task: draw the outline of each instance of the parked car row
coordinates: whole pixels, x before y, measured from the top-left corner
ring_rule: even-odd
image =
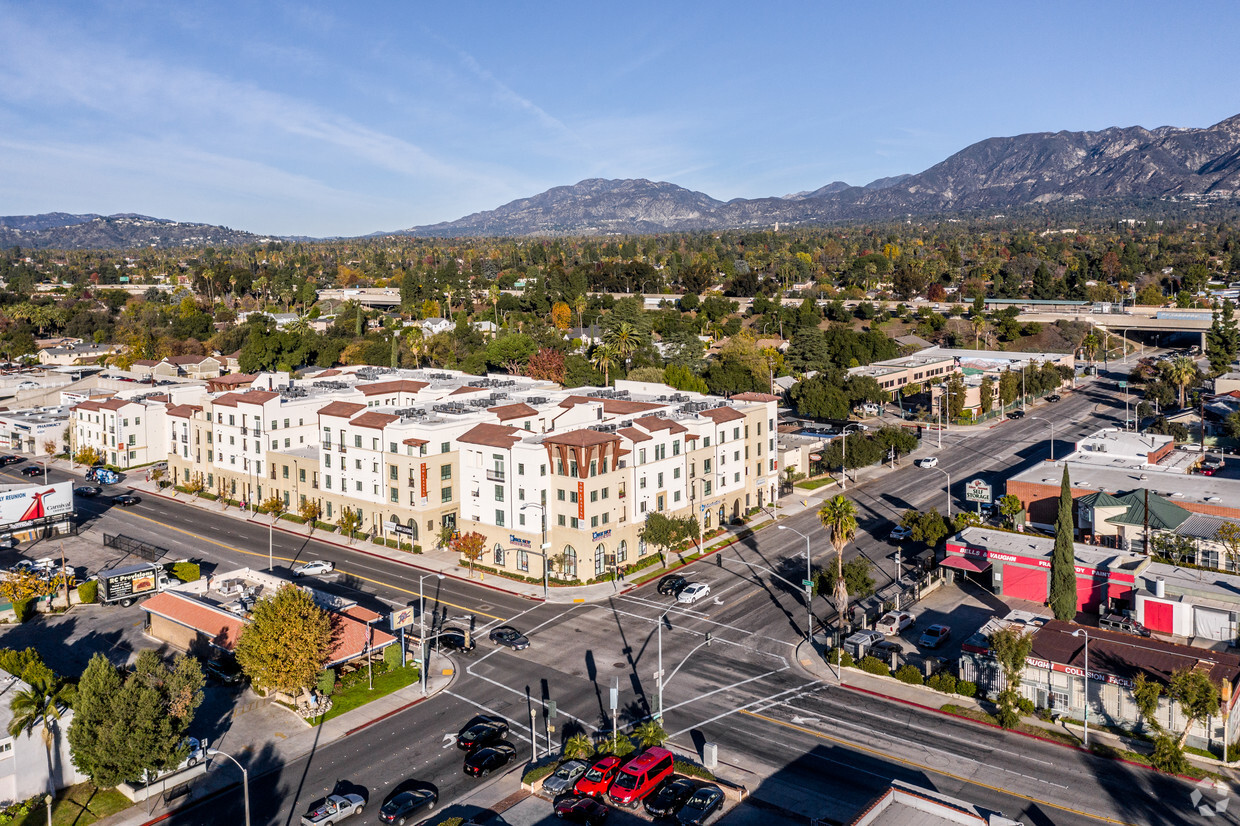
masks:
[[[589,766],[582,760],[568,760],[543,781],[543,790],[557,797],[555,811],[558,817],[591,826],[604,822],[610,810],[604,801],[612,806],[634,808],[641,802],[647,815],[655,819],[674,818],[684,826],[700,826],[713,820],[723,809],[724,795],[717,785],[673,774],[674,756],[665,749],[655,747],[644,751],[626,762],[613,755],[602,757]]]

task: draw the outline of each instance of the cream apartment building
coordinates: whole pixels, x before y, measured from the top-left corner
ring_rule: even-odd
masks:
[[[617,382],[617,387],[564,389],[551,383],[507,376],[481,378],[451,371],[367,369],[351,372],[335,370],[285,388],[216,394],[199,405],[179,405],[168,411],[169,463],[181,485],[201,474],[206,489],[252,504],[278,495],[292,513],[309,497],[319,501],[323,521],[336,522],[346,508],[360,515],[361,530],[377,537],[420,546],[425,552],[442,552],[442,535],[476,531],[486,537],[486,553],[478,563],[540,578],[548,561],[552,578],[587,580],[649,554],[639,537],[647,515],[699,516],[704,531],[774,501],[778,479],[774,397],[756,393],[725,399],[677,392],[663,385]]]

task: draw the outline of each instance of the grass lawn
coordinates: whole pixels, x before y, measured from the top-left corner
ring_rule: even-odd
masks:
[[[338,692],[331,697],[333,704],[331,709],[324,715],[306,720],[312,725],[317,725],[376,699],[418,682],[418,669],[414,667],[407,667],[380,674],[374,674],[374,690],[368,690],[368,682],[364,679],[353,685]]]
[[[832,478],[822,478],[824,479],[807,480],[796,483],[795,487],[805,490],[814,490],[824,486],[830,484],[834,481]]]
[[[62,790],[52,803],[52,826],[88,826],[101,819],[135,805],[115,789],[99,790],[88,782]],[[45,805],[38,805],[26,814],[15,817],[12,822],[13,826],[45,826],[47,819]]]

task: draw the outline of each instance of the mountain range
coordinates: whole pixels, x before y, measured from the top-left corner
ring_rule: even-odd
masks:
[[[969,146],[923,172],[880,179],[860,187],[837,181],[816,189],[783,196],[722,201],[671,183],[636,179],[588,179],[453,221],[379,233],[434,237],[635,234],[791,225],[1004,211],[1058,205],[1098,205],[1172,200],[1240,205],[1240,119],[1240,114],[1206,128],[1158,127],[1114,127],[1092,132],[1035,133],[987,139]],[[54,214],[0,218],[0,246],[79,249],[250,243],[266,239],[223,227],[175,222],[135,215],[74,215]]]

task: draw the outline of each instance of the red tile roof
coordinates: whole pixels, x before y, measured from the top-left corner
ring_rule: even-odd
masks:
[[[415,438],[411,438],[403,440],[402,444],[417,447],[424,445],[429,444],[428,440]]]
[[[398,416],[371,411],[365,413],[350,421],[349,425],[359,427],[382,430],[385,426],[391,422],[399,420]]]
[[[744,414],[730,407],[722,406],[700,412],[702,415],[712,419],[717,423],[722,423],[739,420],[744,418]]]
[[[518,402],[510,404],[488,408],[487,412],[494,414],[502,421],[535,415],[537,414],[537,410],[528,404]]]
[[[636,428],[627,427],[618,429],[617,433],[623,436],[632,442],[638,442],[651,440],[652,436]]]
[[[241,393],[233,392],[224,394],[213,401],[216,406],[236,406],[243,403],[245,404],[262,405],[271,400],[279,397],[280,393],[256,390],[249,390]]]
[[[543,440],[544,444],[558,444],[576,447],[583,447],[604,444],[610,442],[619,442],[618,435],[587,429],[580,429],[546,436]]]
[[[354,605],[340,612],[362,622],[372,622],[379,619],[382,615],[358,605]]]
[[[573,395],[567,397],[560,403],[560,407],[569,408],[579,404],[602,402],[604,412],[619,415],[626,415],[645,412],[665,407],[665,404],[659,403],[630,401],[617,399],[610,399]]]
[[[328,666],[354,659],[364,654],[367,647],[368,632],[371,636],[371,649],[385,647],[395,642],[395,638],[374,626],[368,627],[365,622],[360,622],[342,613],[328,612],[333,634],[333,647],[328,659]]]
[[[318,414],[321,416],[348,418],[361,411],[366,409],[366,405],[341,401],[334,401],[319,409]]]
[[[234,648],[245,623],[241,618],[188,597],[171,592],[164,592],[150,597],[141,604],[143,610],[189,628],[197,629],[215,645],[230,651]]]
[[[755,402],[777,402],[780,400],[778,396],[766,393],[752,392],[746,392],[729,397],[734,401]]]
[[[167,407],[166,415],[170,417],[185,418],[191,418],[194,412],[201,412],[202,406],[184,404]]]
[[[133,400],[127,399],[111,399],[100,405],[100,409],[104,409],[116,411],[130,404],[137,404]]]
[[[212,356],[192,355],[180,356],[166,357],[164,361],[171,364],[178,365],[187,365],[200,364],[204,362],[208,359],[215,360]]]
[[[670,419],[656,416],[646,416],[634,419],[634,424],[640,425],[648,431],[667,430],[672,434],[679,434],[687,431],[687,428]]]
[[[94,401],[84,401],[73,407],[72,410],[98,411],[102,407],[102,402]]]
[[[469,386],[461,386],[451,392],[449,395],[457,395],[476,392],[484,392],[486,388]]]
[[[394,380],[357,386],[358,390],[366,397],[391,392],[399,392],[416,393],[428,386],[430,383],[411,380]]]
[[[511,426],[487,423],[482,423],[475,426],[458,438],[459,442],[482,445],[507,449],[527,435],[526,431]]]

